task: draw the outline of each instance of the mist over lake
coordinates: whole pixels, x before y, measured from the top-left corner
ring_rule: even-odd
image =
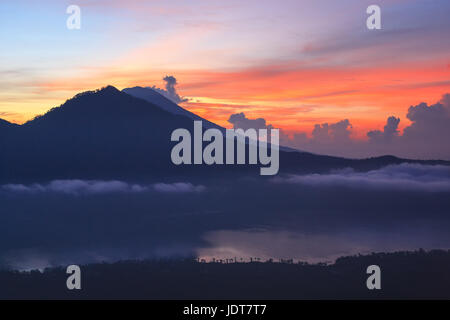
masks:
[[[51,266],[131,259],[193,257],[205,259],[290,259],[312,262],[334,261],[338,256],[384,251],[450,248],[450,238],[448,234],[450,205],[448,168],[443,166],[411,165],[394,165],[371,171],[358,173],[351,170],[334,171],[326,174],[304,175],[289,175],[272,178],[250,175],[235,179],[200,179],[203,181],[166,181],[162,182],[128,181],[63,180],[26,184],[5,184],[0,187],[2,210],[0,229],[0,260],[2,265],[20,269],[41,268]]]

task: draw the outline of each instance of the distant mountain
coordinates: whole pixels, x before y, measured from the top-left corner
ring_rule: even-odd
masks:
[[[171,113],[175,115],[180,115],[185,116],[193,120],[198,120],[203,121],[203,126],[210,128],[217,128],[221,130],[225,130],[224,128],[217,125],[195,114],[184,109],[152,88],[150,87],[145,87],[135,86],[137,87],[126,88],[121,91],[135,97],[142,99],[155,105],[166,111]]]
[[[177,128],[186,128],[192,132],[194,119],[201,118],[181,108],[158,93],[154,94],[143,87],[143,90],[132,88],[134,93],[149,93],[146,99],[141,98],[122,92],[110,85],[100,90],[84,92],[77,95],[60,106],[22,125],[14,125],[2,120],[0,126],[0,182],[21,181],[33,182],[39,180],[80,178],[91,179],[155,179],[185,176],[195,179],[214,175],[251,173],[255,176],[259,174],[260,165],[241,165],[237,166],[217,165],[186,165],[176,166],[171,162],[170,153],[174,143],[170,141],[171,132]],[[351,167],[360,170],[366,170],[393,163],[408,161],[392,157],[386,157],[363,160],[355,160],[315,155],[307,153],[280,151],[280,173],[301,172],[321,172],[336,168]],[[422,163],[446,163],[426,161]]]
[[[135,97],[142,99],[155,105],[159,107],[164,110],[176,115],[182,115],[194,120],[202,121],[203,127],[208,128],[215,128],[221,130],[224,134],[226,129],[195,114],[181,107],[152,88],[150,87],[141,87],[137,86],[137,87],[123,89],[122,91]],[[287,151],[299,151],[291,148],[280,146],[280,150]]]
[[[121,91],[124,92],[135,97],[143,99],[156,105],[162,109],[171,113],[181,115],[187,116],[192,119],[199,119],[200,117],[180,107],[169,99],[159,93],[155,90],[150,87],[145,87],[135,86],[137,87],[126,88]]]

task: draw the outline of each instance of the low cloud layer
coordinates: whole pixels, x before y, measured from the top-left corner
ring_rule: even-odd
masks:
[[[348,169],[328,174],[293,175],[287,178],[276,178],[273,182],[280,183],[287,183],[314,186],[329,186],[359,188],[357,189],[366,188],[381,190],[402,190],[428,192],[450,192],[450,167],[413,164],[404,163],[399,165],[392,165],[376,170],[365,172],[356,172],[352,169]]]
[[[52,181],[47,184],[32,184],[28,185],[20,184],[7,184],[0,187],[3,191],[18,193],[44,193],[42,192],[56,193],[72,195],[86,195],[99,194],[122,193],[137,193],[154,191],[168,193],[177,193],[200,192],[204,191],[205,187],[201,185],[196,186],[190,183],[183,182],[171,183],[158,183],[149,185],[131,184],[126,182],[113,180],[109,181],[87,180],[56,180]]]
[[[439,102],[430,105],[423,103],[409,107],[406,118],[411,121],[410,125],[404,128],[402,134],[398,129],[401,119],[393,116],[388,117],[383,130],[372,130],[367,133],[367,139],[363,141],[352,139],[352,125],[350,120],[346,119],[333,123],[316,124],[310,134],[303,132],[288,134],[281,129],[280,136],[280,144],[286,146],[314,153],[356,158],[364,158],[389,154],[404,158],[421,159],[437,159],[450,160],[450,148],[447,140],[450,135],[450,94],[445,94]],[[242,113],[230,115],[229,121],[236,128],[247,129],[251,127],[258,128],[272,128],[264,118],[250,119]]]
[[[0,265],[24,269],[39,267],[129,259],[187,256],[216,257],[256,257],[293,258],[322,261],[343,254],[351,254],[372,249],[385,250],[449,247],[450,212],[449,187],[450,173],[447,167],[408,164],[388,167],[364,173],[347,170],[321,175],[288,176],[278,182],[257,176],[243,177],[237,180],[235,176],[221,179],[220,183],[213,177],[203,182],[207,190],[192,181],[171,183],[108,181],[62,180],[36,184],[0,185],[1,222],[0,227]],[[237,232],[250,229],[270,229],[278,233],[269,235],[253,234],[248,237]],[[213,235],[218,230],[234,231],[229,234]],[[385,240],[389,247],[378,246]],[[409,233],[404,232],[404,227],[410,228]],[[408,234],[412,237],[396,239]]]
[[[197,186],[195,186],[190,183],[185,183],[179,182],[181,183],[174,183],[170,184],[164,183],[158,183],[153,185],[153,187],[156,191],[163,192],[173,193],[188,192],[200,192],[205,191],[205,187],[201,185]]]

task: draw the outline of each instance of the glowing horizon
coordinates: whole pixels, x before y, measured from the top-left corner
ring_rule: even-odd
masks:
[[[178,79],[177,93],[190,100],[181,104],[185,108],[222,126],[230,126],[227,120],[232,113],[244,112],[250,118],[264,118],[269,123],[290,133],[310,132],[316,123],[330,123],[349,118],[352,125],[352,137],[363,140],[369,130],[382,128],[389,116],[401,117],[400,130],[409,124],[405,116],[409,106],[423,102],[434,103],[450,90],[450,43],[446,40],[450,27],[444,8],[449,9],[450,3],[443,1],[377,1],[382,10],[383,30],[370,31],[365,28],[366,8],[371,1],[327,1],[323,2],[286,0],[281,3],[270,1],[191,1],[126,1],[75,1],[82,11],[82,26],[80,30],[67,30],[65,26],[67,1],[43,1],[38,4],[30,4],[23,1],[5,2],[0,5],[8,8],[9,15],[0,14],[2,42],[1,47],[0,118],[13,122],[22,123],[59,105],[79,92],[112,85],[120,89],[137,85],[163,87],[162,77],[172,75]]]

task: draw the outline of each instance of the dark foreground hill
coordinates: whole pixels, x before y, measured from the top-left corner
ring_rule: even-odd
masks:
[[[70,291],[66,289],[66,280],[68,276],[63,268],[47,269],[42,273],[38,271],[26,272],[0,271],[0,299],[49,299],[53,298],[64,299],[223,299],[417,299],[450,299],[450,251],[435,250],[427,252],[421,250],[413,252],[380,253],[363,256],[353,256],[340,258],[332,265],[317,264],[313,265],[286,262],[216,263],[200,263],[193,260],[131,261],[108,264],[94,264],[81,267],[82,277],[81,291]],[[378,265],[381,269],[381,290],[367,290],[366,281],[369,276],[366,272],[368,265]]]
[[[99,90],[82,93],[67,101],[62,105],[22,125],[13,125],[3,120],[0,121],[0,183],[48,181],[54,179],[101,179],[146,180],[185,176],[200,178],[214,174],[230,177],[230,173],[239,175],[246,174],[258,175],[260,165],[209,166],[205,165],[177,166],[171,162],[170,154],[172,147],[177,143],[170,140],[171,134],[176,128],[185,128],[192,132],[194,120],[204,120],[205,128],[213,126],[219,127],[183,109],[155,92],[150,96],[136,97],[109,86]],[[301,173],[321,172],[342,168],[351,167],[357,170],[367,170],[379,168],[386,165],[412,161],[388,156],[362,160],[354,160],[335,157],[316,155],[303,152],[289,152],[282,150],[280,154],[280,173]],[[425,164],[449,164],[444,161],[413,161]],[[130,89],[130,93],[136,94],[135,89]]]

